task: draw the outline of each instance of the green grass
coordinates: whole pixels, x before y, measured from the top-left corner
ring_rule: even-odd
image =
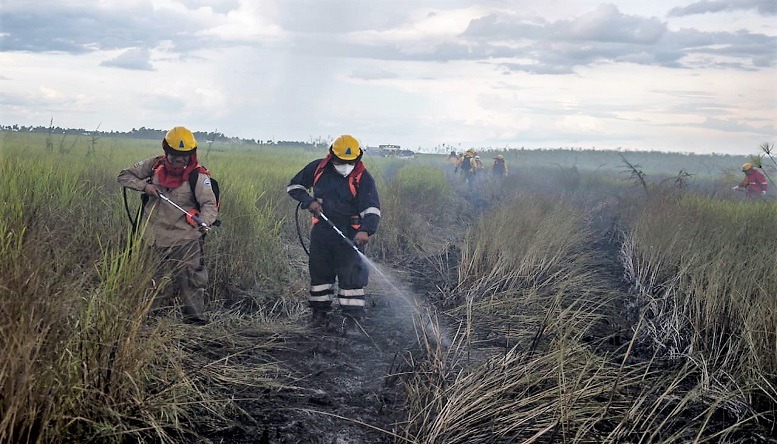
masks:
[[[156,287],[150,284],[156,261],[137,239],[134,248],[129,249],[129,230],[116,177],[119,170],[159,151],[152,143],[122,140],[87,157],[77,146],[67,154],[46,151],[41,139],[13,133],[3,137],[1,165],[0,210],[3,214],[0,268],[0,350],[0,442],[126,441],[150,439],[161,442],[187,442],[207,416],[210,427],[228,423],[231,403],[222,400],[233,387],[220,386],[218,381],[228,377],[236,384],[270,386],[277,382],[263,376],[273,369],[260,364],[241,375],[233,363],[212,361],[202,346],[220,335],[220,352],[236,355],[270,347],[275,336],[286,327],[277,324],[270,332],[257,333],[263,326],[217,315],[203,333],[165,319],[155,323],[145,318]],[[256,176],[243,157],[212,153],[210,166],[225,186],[223,218],[228,221],[206,240],[209,265],[214,272],[208,300],[213,308],[218,308],[241,285],[261,295],[262,289],[274,298],[266,304],[254,304],[252,315],[267,320],[285,311],[277,302],[276,290],[284,284],[283,276],[290,273],[273,207],[284,194],[281,176]],[[280,189],[266,205],[256,206],[256,186]],[[220,167],[236,161],[234,168]]]

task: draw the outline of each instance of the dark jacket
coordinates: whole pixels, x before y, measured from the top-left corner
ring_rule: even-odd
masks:
[[[317,159],[307,165],[292,178],[286,190],[292,198],[300,202],[305,209],[316,199],[322,204],[322,213],[344,232],[364,231],[371,236],[377,231],[380,219],[380,203],[375,181],[368,171],[364,170],[356,188],[356,196],[353,195],[348,181],[352,179],[353,171],[348,177],[344,177],[335,170],[331,162],[327,163],[314,186],[314,174],[318,165],[324,159]],[[357,215],[361,217],[361,228],[355,231],[350,228],[352,217]],[[313,197],[307,192],[313,188]]]

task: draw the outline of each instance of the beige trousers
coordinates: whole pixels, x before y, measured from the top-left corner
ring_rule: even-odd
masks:
[[[204,243],[202,237],[179,246],[165,247],[156,247],[157,257],[161,258],[161,262],[155,274],[158,282],[164,279],[170,279],[171,286],[159,293],[155,299],[152,309],[156,310],[176,305],[176,297],[180,300],[182,313],[185,319],[205,319],[204,314],[205,305],[204,303],[205,291],[208,281],[208,276],[203,253]]]

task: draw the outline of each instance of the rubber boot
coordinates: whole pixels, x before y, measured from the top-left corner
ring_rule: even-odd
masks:
[[[324,328],[328,326],[329,320],[328,312],[323,310],[314,310],[308,322],[308,326],[312,328],[320,328],[324,327]]]

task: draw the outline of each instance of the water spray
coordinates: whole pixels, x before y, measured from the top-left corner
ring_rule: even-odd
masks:
[[[447,349],[451,346],[452,341],[447,336],[429,312],[422,314],[418,308],[403,291],[396,287],[377,265],[367,258],[365,254],[360,251],[354,242],[350,239],[332,222],[322,212],[317,215],[322,219],[332,228],[355,250],[365,263],[369,264],[384,280],[394,291],[397,294],[402,296],[410,306],[413,311],[421,323],[421,327],[427,339],[431,340],[435,344]]]
[[[206,231],[210,228],[195,214],[193,214],[183,208],[174,202],[162,193],[158,193],[158,196],[163,200],[170,204],[190,218],[201,228],[205,229]]]

